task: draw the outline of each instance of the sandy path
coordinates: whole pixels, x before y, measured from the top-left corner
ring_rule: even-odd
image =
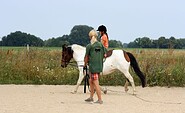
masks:
[[[103,105],[94,104],[90,104],[83,101],[89,96],[89,93],[85,94],[83,92],[83,86],[80,86],[79,90],[77,94],[71,94],[70,92],[73,90],[74,86],[62,85],[52,86],[54,85],[0,85],[0,113],[89,113],[146,113],[185,113],[185,88],[170,88],[158,87],[146,88],[136,87],[137,93],[138,98],[130,94],[132,93],[131,87],[128,93],[124,93],[122,86],[116,87],[106,87],[110,90],[119,91],[117,92],[111,92],[109,90],[107,95],[102,95],[104,103]],[[95,95],[95,100],[97,99]]]

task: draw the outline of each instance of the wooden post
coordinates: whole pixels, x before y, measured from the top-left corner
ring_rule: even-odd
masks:
[[[29,53],[29,44],[27,44],[27,50]]]

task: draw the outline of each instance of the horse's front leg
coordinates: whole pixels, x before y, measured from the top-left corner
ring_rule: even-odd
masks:
[[[79,77],[77,83],[73,92],[72,91],[73,94],[77,93],[77,91],[85,75],[83,73],[83,67],[79,67]]]
[[[107,94],[107,88],[105,87],[104,89],[101,85],[100,87],[101,91],[105,94]]]

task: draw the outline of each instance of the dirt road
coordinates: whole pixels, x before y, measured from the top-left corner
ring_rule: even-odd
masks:
[[[70,92],[73,90],[74,86],[64,85],[56,85],[58,86],[50,85],[0,85],[0,113],[89,113],[146,113],[185,113],[185,88],[175,88],[153,87],[145,87],[147,88],[136,87],[137,95],[133,97],[131,86],[127,94],[124,92],[124,88],[121,86],[116,87],[108,86],[108,94],[101,94],[104,102],[103,105],[87,103],[83,100],[89,97],[89,93],[85,94],[83,92],[83,86],[80,86],[77,94],[71,94]],[[95,94],[95,101],[97,98]]]

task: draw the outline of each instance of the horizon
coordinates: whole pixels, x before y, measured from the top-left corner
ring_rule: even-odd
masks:
[[[15,32],[11,32],[8,34],[6,36],[10,35],[11,33],[15,33],[15,32],[22,32],[22,33],[26,33],[27,34],[33,35],[36,36],[38,38],[42,39],[43,41],[46,41],[53,38],[56,39],[63,36],[63,35],[58,37],[51,37],[51,38],[45,39],[45,40],[33,34],[27,33],[22,31],[15,31]],[[116,40],[116,41],[121,41],[122,42],[122,44],[128,44],[132,42],[136,39],[134,39],[134,40],[127,43],[122,42],[121,40],[111,39],[110,40]],[[158,40],[160,37],[164,37],[164,36],[161,36],[155,39],[152,39],[153,38],[147,37],[147,38],[149,38],[150,40]],[[174,37],[175,39],[185,39],[185,38],[177,38],[177,37]],[[4,36],[3,37],[0,37],[0,41],[2,41],[2,39]],[[169,39],[170,37],[165,37],[165,39]],[[144,37],[138,37],[138,38],[144,38]],[[66,34],[66,35],[69,35],[69,34]],[[173,36],[172,36],[173,37]]]

